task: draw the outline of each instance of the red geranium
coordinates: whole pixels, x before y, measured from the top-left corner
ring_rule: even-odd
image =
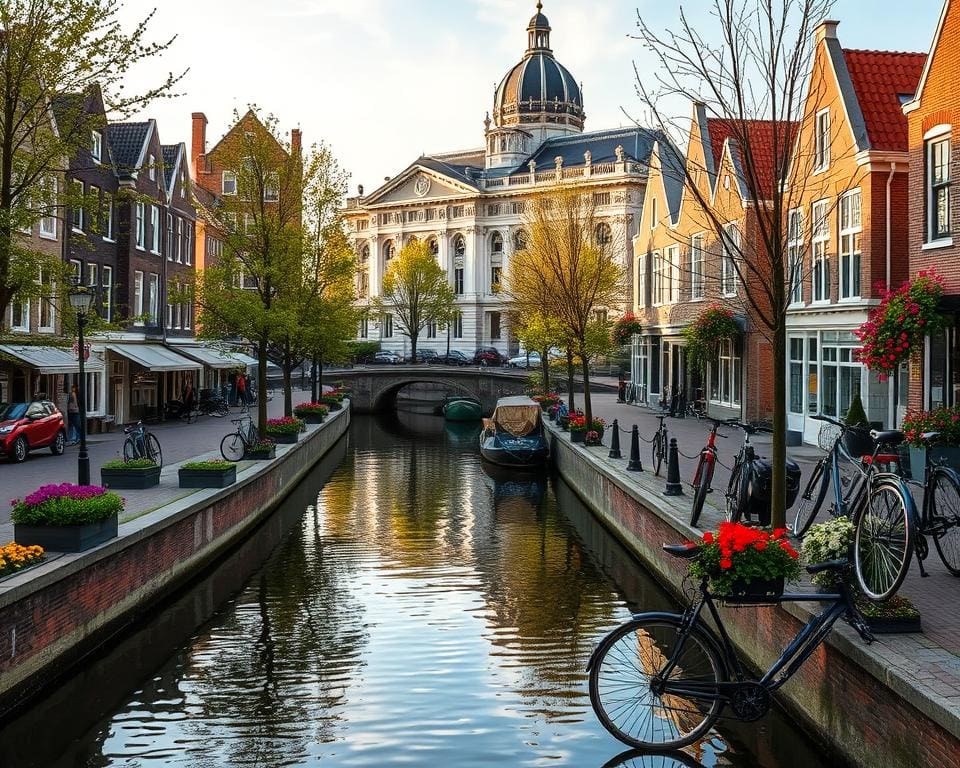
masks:
[[[713,593],[717,595],[729,594],[735,580],[747,584],[753,581],[767,581],[783,578],[791,581],[799,577],[799,554],[787,538],[787,530],[776,528],[772,533],[737,523],[723,522],[716,533],[706,532],[700,547],[701,553],[689,566],[692,575],[709,579]]]

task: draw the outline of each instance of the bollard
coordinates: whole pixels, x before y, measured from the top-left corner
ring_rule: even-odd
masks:
[[[678,444],[676,438],[671,438],[669,446],[667,478],[664,495],[671,496],[682,496],[684,493],[680,477]]]
[[[608,457],[612,459],[620,459],[622,458],[620,446],[619,429],[618,422],[615,418],[612,424],[612,431],[613,435],[611,439],[611,446]]]
[[[639,429],[637,425],[634,425],[632,430],[631,439],[630,459],[627,468],[628,471],[643,472],[642,464],[640,460]]]

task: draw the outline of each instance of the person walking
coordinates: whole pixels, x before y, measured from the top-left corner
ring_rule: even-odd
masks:
[[[72,446],[80,442],[81,423],[78,396],[78,388],[75,383],[72,387],[69,394],[67,407],[69,428],[69,442]]]
[[[236,382],[237,390],[237,399],[239,405],[246,406],[247,403],[246,396],[246,375],[242,372],[238,374]]]

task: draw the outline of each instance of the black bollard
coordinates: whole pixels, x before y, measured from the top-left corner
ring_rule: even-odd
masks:
[[[664,494],[668,496],[682,496],[684,493],[680,477],[678,444],[676,438],[671,438],[669,446],[667,478]]]
[[[634,425],[632,430],[631,441],[630,459],[627,468],[628,471],[643,472],[642,464],[640,460],[639,429],[637,425]]]
[[[620,446],[619,429],[618,422],[615,418],[612,424],[612,431],[613,435],[611,439],[611,446],[608,457],[612,459],[620,459],[622,458]]]

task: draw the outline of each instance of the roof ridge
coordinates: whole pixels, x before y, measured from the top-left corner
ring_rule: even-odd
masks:
[[[859,53],[875,55],[906,56],[919,56],[926,57],[928,52],[906,51],[896,50],[874,49],[842,48],[843,53]]]

